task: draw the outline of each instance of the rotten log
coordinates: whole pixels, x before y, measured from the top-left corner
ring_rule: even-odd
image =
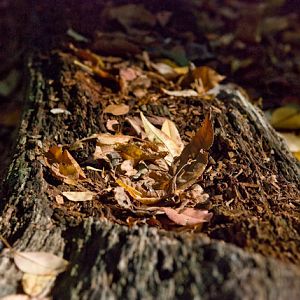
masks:
[[[23,117],[15,155],[6,178],[1,199],[1,234],[6,237],[15,249],[30,251],[48,251],[64,257],[71,262],[71,267],[57,279],[51,293],[55,299],[106,299],[123,298],[138,299],[142,298],[175,299],[191,298],[196,299],[297,299],[300,294],[300,273],[298,267],[258,254],[253,254],[228,243],[211,239],[203,234],[183,233],[172,233],[146,226],[129,228],[95,217],[90,216],[79,221],[73,216],[64,215],[63,211],[53,208],[53,201],[46,192],[48,184],[44,178],[44,168],[38,158],[42,151],[43,145],[51,141],[58,143],[66,143],[89,134],[101,126],[98,116],[98,108],[90,106],[86,97],[82,94],[80,85],[72,86],[72,96],[69,88],[58,82],[50,88],[49,83],[53,77],[60,78],[70,67],[67,63],[59,61],[55,54],[51,61],[42,62],[38,56],[33,57],[29,63],[30,81],[26,110]],[[243,116],[246,125],[239,124],[240,136],[248,136],[248,141],[240,139],[238,151],[246,157],[253,147],[253,142],[262,136],[277,157],[273,162],[279,175],[286,179],[286,188],[299,187],[299,169],[284,143],[265,120],[261,112],[251,104],[238,92],[231,90],[231,96],[223,91],[214,101],[212,105],[219,109],[227,108],[227,112],[215,116],[228,123],[222,126],[224,132],[216,133],[215,144],[223,138],[233,133],[232,128],[238,116]],[[7,256],[0,256],[0,296],[18,292],[21,273]],[[49,97],[54,91],[61,96],[72,116],[49,114]],[[51,63],[53,72],[50,77],[47,68]],[[266,166],[256,164],[259,173]],[[67,124],[67,118],[72,119],[62,131],[63,124]],[[246,141],[248,149],[244,149]],[[52,65],[56,66],[55,73]]]

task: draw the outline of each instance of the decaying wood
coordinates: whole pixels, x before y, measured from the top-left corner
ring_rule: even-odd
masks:
[[[58,277],[52,291],[54,299],[189,299],[300,299],[300,269],[290,264],[285,264],[269,257],[250,253],[230,244],[221,241],[213,240],[202,234],[168,232],[145,226],[129,228],[112,223],[98,216],[80,219],[66,214],[52,205],[53,199],[47,194],[48,184],[44,177],[44,168],[39,158],[45,148],[51,141],[57,143],[67,143],[86,136],[101,129],[101,121],[98,117],[99,109],[89,103],[94,96],[81,94],[79,87],[66,88],[61,83],[62,70],[66,71],[69,67],[54,55],[51,62],[44,61],[39,56],[35,56],[30,60],[29,69],[31,81],[28,89],[27,106],[23,117],[15,154],[4,184],[1,200],[1,214],[0,232],[16,249],[30,251],[47,251],[62,256],[71,262],[70,268]],[[255,136],[263,137],[266,143],[272,147],[277,159],[278,174],[285,177],[286,182],[299,189],[299,168],[283,143],[266,122],[261,113],[239,93],[227,87],[236,96],[228,98],[228,93],[223,93],[222,101],[229,103],[231,116],[243,115],[251,124],[255,124]],[[21,274],[7,255],[1,255],[0,260],[0,296],[16,293],[19,289]],[[49,97],[55,93],[73,115],[65,122],[66,115],[51,115]],[[212,104],[217,109],[223,109],[220,99]]]

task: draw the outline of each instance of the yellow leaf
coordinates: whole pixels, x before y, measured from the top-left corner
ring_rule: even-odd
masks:
[[[56,275],[38,275],[34,274],[24,273],[22,279],[22,286],[25,293],[33,297],[39,295],[48,289],[55,280],[56,279]]]
[[[136,200],[137,200],[143,204],[147,205],[151,205],[156,203],[160,201],[160,198],[158,197],[144,197],[143,193],[137,190],[133,187],[127,184],[121,180],[120,179],[116,179],[116,183],[123,188],[124,188],[124,190],[128,192],[131,197]]]
[[[272,113],[270,122],[273,127],[277,129],[300,129],[300,107],[296,105],[287,105],[282,107],[278,108]]]
[[[300,161],[300,151],[296,151],[298,152],[294,152],[293,155],[298,159],[296,160]]]

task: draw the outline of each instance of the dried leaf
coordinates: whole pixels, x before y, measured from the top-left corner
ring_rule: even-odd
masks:
[[[128,135],[119,134],[113,135],[104,133],[102,134],[96,134],[92,136],[96,137],[99,143],[105,145],[113,145],[127,143],[132,139],[132,137]]]
[[[130,177],[131,176],[135,175],[137,172],[136,168],[135,170],[133,166],[133,161],[129,159],[123,161],[120,167],[121,170],[125,172],[125,175]]]
[[[109,131],[111,131],[115,132],[117,130],[119,123],[117,120],[107,120],[106,126]]]
[[[188,200],[189,200],[194,203],[198,204],[202,204],[208,202],[209,196],[208,194],[204,193],[203,188],[198,184],[194,184],[191,188],[186,191],[182,192],[179,196],[180,199],[182,203],[183,203]]]
[[[148,197],[141,192],[124,182],[120,179],[116,179],[116,183],[126,191],[127,191],[132,198],[136,200],[137,200],[143,204],[147,205],[151,205],[156,203],[160,201],[160,198],[158,197]]]
[[[207,210],[199,210],[192,208],[186,208],[180,211],[180,209],[174,209],[167,207],[162,207],[161,210],[164,211],[170,220],[179,225],[186,226],[194,226],[200,224],[204,222],[209,222],[211,219],[213,214],[208,212]]]
[[[129,197],[125,191],[126,190],[122,187],[120,186],[115,188],[114,189],[114,197],[118,204],[122,207],[126,209],[130,209],[132,208],[132,204]]]
[[[67,150],[63,150],[62,147],[56,146],[52,146],[49,150],[45,155],[45,163],[50,169],[53,175],[58,179],[68,184],[76,184],[76,180],[81,179],[85,179],[86,177],[83,171],[77,162]]]
[[[287,105],[276,109],[272,114],[270,122],[274,128],[279,129],[300,129],[300,106],[296,105]]]
[[[103,112],[112,114],[116,116],[124,115],[128,113],[129,111],[129,106],[125,104],[111,104],[106,107]]]
[[[208,160],[208,153],[204,150],[208,150],[213,144],[214,134],[212,124],[210,119],[210,115],[207,115],[204,120],[200,127],[194,136],[189,144],[182,150],[181,154],[174,162],[173,166],[173,170],[174,174],[178,174],[175,177],[176,188],[178,191],[186,189],[193,184],[202,174],[207,164]]]
[[[225,78],[225,76],[221,75],[211,68],[206,66],[201,66],[203,67],[199,67],[194,70],[193,71],[193,75],[194,79],[201,79],[205,91],[207,91],[213,88],[219,84],[219,82],[223,81]]]
[[[76,202],[87,201],[93,200],[93,197],[97,194],[89,191],[79,192],[74,191],[76,192],[62,192],[62,195],[68,199],[68,200]]]
[[[64,150],[62,154],[62,158],[60,168],[62,174],[67,176],[70,175],[76,174],[76,178],[78,174],[78,177],[83,179],[86,178],[86,177],[83,171],[79,165],[69,152],[66,150]],[[68,171],[72,169],[72,173]],[[74,172],[73,174],[73,170],[74,168]],[[64,173],[65,170],[65,175]]]
[[[33,296],[31,297],[37,296],[41,294],[45,294],[55,280],[56,279],[56,275],[38,275],[34,274],[24,273],[22,279],[22,285],[24,292],[28,295]]]
[[[161,152],[156,149],[155,153],[150,147],[150,143],[148,142],[149,143],[145,143],[148,148],[144,147],[145,145],[137,145],[133,143],[127,144],[121,144],[116,147],[115,150],[119,152],[122,157],[127,160],[133,160],[135,164],[141,161],[142,160],[149,161],[153,161],[157,159],[165,157],[167,154],[167,152]]]
[[[168,119],[166,119],[162,125],[162,127],[161,131],[167,134],[178,146],[181,150],[182,151],[184,147],[184,145],[181,138],[175,123]]]
[[[14,261],[17,267],[23,272],[31,274],[40,275],[56,275],[60,273],[65,271],[69,263],[64,259],[53,254],[45,252],[14,252]]]
[[[133,128],[137,134],[143,138],[144,138],[145,134],[142,128],[142,122],[139,118],[135,117],[126,117],[126,121],[128,121],[128,122]]]
[[[198,94],[195,90],[189,89],[176,91],[172,91],[162,88],[161,88],[164,93],[171,96],[182,97],[189,97],[198,96]]]
[[[175,70],[174,68],[169,65],[165,63],[151,63],[151,66],[157,71],[166,78],[170,80],[177,78],[179,75]]]
[[[143,114],[144,113],[141,113],[141,117],[144,127],[147,136],[149,140],[153,142],[157,141],[165,146],[173,158],[179,156],[181,152],[181,146],[179,145],[174,141],[166,134],[154,126],[147,120]],[[171,163],[172,159],[170,162]]]

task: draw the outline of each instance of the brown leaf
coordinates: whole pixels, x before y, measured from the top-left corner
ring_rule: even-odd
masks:
[[[204,94],[204,93],[218,85],[221,81],[225,79],[225,76],[221,75],[211,68],[206,66],[202,66],[189,71],[182,80],[181,85],[182,86],[186,88],[188,87],[192,87],[196,88],[197,92],[200,94]]]
[[[208,150],[213,144],[214,134],[212,124],[210,119],[210,115],[206,115],[205,119],[196,133],[189,144],[185,147],[178,158],[176,158],[173,164],[173,171],[175,175],[175,187],[177,191],[186,189],[193,184],[202,174],[207,164],[208,160],[208,153],[204,150]]]
[[[110,113],[116,116],[124,115],[128,113],[129,111],[129,106],[125,104],[111,104],[105,108],[103,112],[106,113]]]
[[[199,210],[192,208],[186,208],[181,211],[178,209],[173,209],[169,207],[161,207],[162,211],[164,211],[170,220],[179,225],[186,226],[194,226],[200,224],[204,222],[209,222],[211,219],[213,214],[208,212],[207,210]]]
[[[203,67],[199,67],[194,70],[193,71],[195,80],[196,79],[201,79],[205,91],[207,91],[213,88],[219,84],[219,82],[220,82],[225,79],[225,76],[221,75],[211,68],[206,66],[201,66]]]

